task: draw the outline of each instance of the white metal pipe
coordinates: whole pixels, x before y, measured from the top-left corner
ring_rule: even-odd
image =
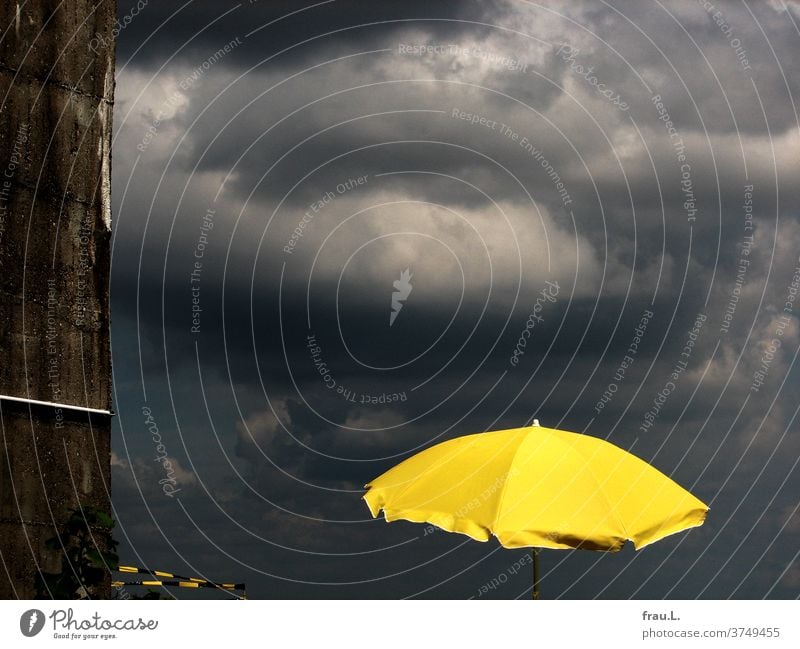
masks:
[[[5,395],[0,395],[0,400],[9,401],[56,408],[106,415],[112,416],[114,413],[109,410],[99,409],[82,406],[73,405],[16,397]]]

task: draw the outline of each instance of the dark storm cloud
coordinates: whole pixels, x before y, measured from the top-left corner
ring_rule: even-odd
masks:
[[[609,242],[631,266],[633,208],[649,217],[637,219],[637,232],[646,243],[654,242],[665,218],[659,211],[680,212],[686,197],[680,190],[680,165],[652,106],[642,105],[641,129],[649,148],[637,144],[638,134],[618,116],[612,116],[611,132],[589,121],[585,109],[575,104],[555,107],[554,85],[541,81],[549,92],[537,93],[535,107],[552,113],[553,127],[529,109],[489,93],[447,85],[444,90],[431,83],[390,84],[346,94],[305,109],[268,133],[258,102],[226,126],[231,116],[227,103],[244,106],[254,95],[240,83],[225,93],[226,102],[211,102],[223,84],[218,82],[190,96],[188,112],[176,118],[175,133],[183,133],[201,109],[205,113],[184,139],[172,164],[189,172],[196,168],[222,179],[227,173],[226,197],[242,199],[255,192],[247,211],[263,222],[277,201],[284,199],[283,210],[302,209],[326,188],[370,170],[372,174],[411,169],[459,175],[494,196],[523,201],[525,188],[553,210],[561,208],[551,179],[532,163],[528,153],[496,132],[471,125],[451,116],[452,109],[465,106],[488,119],[500,117],[542,149],[569,189],[573,202],[581,206],[577,228],[599,248]],[[704,191],[697,192],[696,207],[706,216],[697,223],[695,234],[714,242],[718,237],[720,211],[728,209],[718,196],[734,204],[743,187],[745,164],[751,181],[761,188],[759,206],[767,214],[774,206],[775,169],[769,155],[763,155],[769,139],[733,134],[705,136],[695,128],[680,128],[692,168],[692,181]],[[293,83],[267,104],[280,115],[303,106],[314,93],[371,79],[379,83],[385,71],[383,65],[363,66],[337,65],[335,74],[312,74],[313,83]],[[394,177],[394,187],[423,199],[461,204],[481,198],[436,174]],[[773,139],[782,172],[778,177],[783,200],[796,201],[797,188],[787,173],[797,136],[792,133]],[[667,251],[685,248],[686,229],[667,229]],[[446,111],[436,115],[400,114],[363,117],[387,107],[394,111],[418,109]],[[435,143],[391,144],[399,131],[406,140],[431,140]],[[492,76],[484,82],[514,84],[518,79]],[[168,205],[176,193],[167,181],[162,190]],[[192,184],[208,183],[208,177],[197,176]],[[623,156],[611,149],[624,142]],[[157,153],[148,149],[142,159],[157,157]],[[548,67],[555,69],[552,53],[547,56]],[[569,147],[577,142],[581,160]],[[507,172],[485,157],[501,161]],[[704,259],[706,264],[716,263],[716,256]],[[595,212],[604,218],[585,218]]]
[[[253,65],[276,53],[317,37],[310,46],[293,47],[291,57],[306,59],[313,57],[315,48],[331,50],[350,49],[355,41],[366,49],[382,47],[391,34],[409,21],[428,21],[429,28],[441,37],[460,36],[468,29],[479,33],[486,28],[481,25],[459,23],[481,23],[495,3],[462,2],[455,3],[444,0],[410,0],[406,2],[386,4],[353,0],[334,0],[327,2],[300,2],[293,0],[274,0],[254,2],[220,2],[213,0],[170,0],[150,3],[131,23],[118,45],[118,57],[135,65],[149,68],[161,64],[179,48],[181,52],[178,56],[188,60],[201,59],[237,35],[241,37],[255,31],[260,47],[251,49],[238,58],[235,65]],[[119,0],[118,15],[125,16],[139,0]]]
[[[713,133],[750,132],[766,133],[766,127],[757,98],[752,91],[754,82],[762,96],[772,99],[764,104],[773,134],[797,126],[797,110],[792,101],[798,90],[797,60],[789,55],[796,45],[797,25],[797,9],[778,10],[775,3],[757,3],[752,6],[733,3],[717,3],[708,11],[702,2],[666,3],[662,11],[654,11],[645,3],[627,1],[611,6],[598,2],[584,15],[592,27],[593,37],[582,36],[580,41],[587,43],[599,70],[608,70],[609,78],[631,89],[638,81],[621,62],[627,62],[663,96],[685,96],[675,107],[674,116],[683,124],[698,124],[702,119],[705,129]],[[618,54],[603,46],[603,42],[612,43]]]

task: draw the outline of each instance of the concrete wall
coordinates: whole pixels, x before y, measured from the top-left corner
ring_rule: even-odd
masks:
[[[109,314],[110,218],[110,147],[113,92],[115,4],[113,0],[38,0],[26,3],[4,0],[0,4],[0,332],[0,394],[111,409]],[[65,511],[81,502],[110,510],[110,418],[0,401],[0,598],[33,597],[34,577],[39,566],[46,571],[58,570],[62,559],[43,545],[65,518]]]

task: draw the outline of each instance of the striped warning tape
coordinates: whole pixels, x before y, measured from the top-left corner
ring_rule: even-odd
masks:
[[[117,581],[112,581],[112,586],[119,587],[126,585],[137,586],[175,586],[185,588],[212,588],[230,591],[238,590],[245,591],[245,583],[228,583],[212,582],[207,580],[194,577],[187,577],[170,572],[153,570],[131,566],[119,566],[116,571],[121,573],[132,574],[144,574],[160,578],[167,578],[166,580],[162,579],[146,580],[129,582]]]
[[[133,586],[173,586],[187,588],[211,588],[227,590],[245,590],[245,584],[218,584],[209,582],[205,582],[178,580],[141,580],[128,582],[122,581],[112,581],[112,587]]]

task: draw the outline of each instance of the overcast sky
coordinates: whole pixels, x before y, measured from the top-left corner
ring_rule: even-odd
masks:
[[[603,437],[643,457],[711,506],[705,526],[664,540],[638,553],[543,552],[543,596],[547,598],[796,597],[800,586],[798,379],[800,301],[791,303],[800,278],[800,120],[800,3],[794,2],[471,2],[253,2],[120,0],[113,155],[113,353],[116,409],[113,445],[113,498],[125,562],[248,584],[251,598],[470,598],[492,579],[504,582],[482,598],[529,597],[530,569],[513,570],[525,553],[404,522],[372,521],[361,497],[364,483],[421,448],[455,436],[532,422]]]

